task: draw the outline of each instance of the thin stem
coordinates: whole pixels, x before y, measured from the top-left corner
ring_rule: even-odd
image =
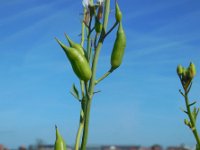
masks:
[[[80,122],[78,130],[76,137],[75,148],[75,150],[79,150],[79,146],[80,140],[84,125],[84,114],[82,109],[81,108],[80,118]]]
[[[96,79],[95,85],[96,85],[101,81],[104,79],[114,71],[112,68],[107,72],[102,76],[102,77],[97,80]]]
[[[108,36],[118,24],[118,22],[115,22],[115,23],[110,29],[103,37],[103,39],[105,39],[107,35]]]
[[[97,46],[97,43],[96,45],[97,39],[99,34],[97,33],[95,34],[94,45],[95,50]]]
[[[87,98],[86,103],[87,101],[86,106],[84,114],[85,116],[84,125],[83,136],[82,137],[81,150],[86,150],[87,141],[88,135],[89,125],[90,111],[91,103],[91,99],[88,99]]]
[[[91,45],[90,32],[87,38],[87,57],[89,63],[90,61],[91,49]]]
[[[108,21],[110,10],[110,0],[106,0],[105,3],[105,10],[103,24],[103,31],[102,29],[103,36],[106,32]]]
[[[81,35],[81,46],[84,47],[84,43],[85,31],[85,24],[83,20],[82,22]],[[83,18],[85,18],[86,9],[85,7],[83,11],[84,11],[83,14],[84,12]]]
[[[75,144],[75,150],[79,150],[80,139],[83,131],[84,125],[84,114],[82,106],[81,107],[80,118],[78,131],[77,132]],[[85,24],[86,23],[82,22],[81,35],[81,45],[83,48],[84,44],[84,40],[85,34],[84,36],[85,30]],[[80,84],[82,96],[82,101],[84,98],[84,81],[80,80]],[[83,18],[85,18],[86,8],[84,8],[84,14]]]
[[[188,98],[188,94],[186,90],[185,93],[185,101],[188,114],[188,116],[190,120],[192,127],[192,129],[191,127],[194,136],[196,140],[198,147],[200,147],[200,140],[196,126],[195,119],[192,114],[190,107],[189,99]]]
[[[93,96],[96,77],[96,71],[98,59],[102,45],[102,41],[101,40],[98,42],[97,49],[96,47],[95,52],[92,64],[92,76],[90,80],[88,92],[87,99],[85,117],[84,129],[83,134],[81,148],[81,150],[86,150],[87,141],[88,137],[89,122],[90,114],[90,109],[92,100],[92,96]],[[105,3],[105,7],[104,20],[103,25],[104,31],[106,31],[108,20],[109,13],[110,9],[110,0],[106,0]],[[101,35],[103,36],[104,33],[102,31]]]
[[[81,88],[82,97],[84,97],[84,81],[80,80],[80,84]]]

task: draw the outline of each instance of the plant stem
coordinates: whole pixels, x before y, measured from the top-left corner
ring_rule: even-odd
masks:
[[[91,99],[87,99],[86,102],[87,100],[86,106],[85,113],[84,111],[85,118],[84,123],[84,127],[82,139],[81,150],[86,150],[87,141],[88,135],[89,124],[90,112],[91,103]]]
[[[96,79],[95,85],[96,85],[101,81],[104,79],[114,71],[112,68],[107,72],[102,76],[102,77],[97,80]]]
[[[78,131],[76,136],[75,149],[75,150],[79,150],[79,146],[81,134],[84,126],[84,114],[82,108],[81,110],[80,117],[80,121]]]
[[[105,40],[106,36],[107,36],[111,33],[113,29],[117,26],[118,22],[115,22],[115,23],[110,29],[103,37]]]
[[[84,43],[85,31],[85,24],[83,20],[82,22],[81,35],[81,46],[84,47]],[[86,8],[84,8],[83,13],[84,13],[83,18],[84,19],[85,18]]]
[[[81,137],[84,125],[84,114],[82,106],[81,107],[80,118],[78,131],[77,132],[75,144],[75,150],[79,150],[80,139]],[[85,30],[85,24],[86,23],[82,22],[81,35],[81,46],[84,47],[84,40],[85,34],[84,36]],[[84,97],[84,81],[80,80],[80,84],[82,96],[83,99]],[[85,17],[86,9],[85,7],[83,11],[84,13],[83,20]]]
[[[81,150],[86,150],[87,141],[88,137],[89,122],[90,116],[90,111],[92,99],[94,91],[95,82],[96,78],[96,72],[97,64],[100,52],[102,45],[103,40],[100,40],[97,45],[97,49],[96,47],[95,52],[92,64],[92,76],[90,80],[88,92],[87,96],[86,109],[84,113],[85,117],[84,128],[83,135],[82,139]],[[108,19],[110,8],[110,0],[106,0],[105,3],[104,21],[103,23],[104,32],[104,34],[102,30],[101,36],[102,38],[105,33],[107,27]]]
[[[188,93],[185,89],[185,102],[187,110],[188,116],[190,120],[192,126],[191,129],[196,140],[198,147],[200,147],[200,140],[196,126],[195,120],[193,116],[190,108],[188,96]]]

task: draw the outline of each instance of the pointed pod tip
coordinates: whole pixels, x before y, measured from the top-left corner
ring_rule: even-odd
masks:
[[[62,43],[59,39],[58,41],[58,38],[55,37],[55,39],[58,43],[58,44],[62,45]]]
[[[117,0],[115,2],[115,17],[117,22],[121,22],[122,18],[122,13],[117,2]]]
[[[65,32],[64,34],[67,39],[69,38],[67,34]]]
[[[62,48],[65,52],[66,51],[68,50],[68,47],[59,40],[56,38],[55,38],[58,43]]]
[[[71,40],[67,34],[65,32],[65,36],[70,46],[74,45],[73,44],[72,40]]]

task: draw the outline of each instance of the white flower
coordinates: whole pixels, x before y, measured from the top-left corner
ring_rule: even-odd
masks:
[[[89,5],[91,5],[90,2],[90,0],[83,0],[82,3],[85,8],[88,8]],[[97,4],[98,2],[101,6],[104,1],[105,0],[97,0]]]
[[[100,4],[100,5],[105,1],[103,0],[98,0],[98,1]]]
[[[88,8],[90,1],[91,0],[83,0],[82,3],[85,8]]]

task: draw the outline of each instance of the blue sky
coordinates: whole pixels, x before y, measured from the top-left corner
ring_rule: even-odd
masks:
[[[185,144],[191,146],[195,144],[194,138],[188,128],[184,125],[183,120],[186,116],[181,112],[180,107],[184,107],[184,101],[178,91],[181,85],[176,74],[176,66],[180,63],[187,67],[191,60],[197,65],[197,74],[191,91],[190,98],[197,100],[199,107],[200,103],[199,97],[200,77],[198,71],[200,67],[200,22],[199,18],[200,14],[200,2],[197,0],[170,0],[166,1],[154,0],[128,0],[126,1],[118,0],[120,6],[123,13],[123,22],[127,37],[127,47],[122,66],[96,87],[96,90],[101,90],[102,92],[95,95],[92,105],[90,126],[89,143],[93,145],[106,144],[132,144],[149,146],[156,143],[160,144],[164,146]],[[55,36],[64,41],[64,31],[75,41],[80,42],[79,36],[81,25],[81,18],[82,2],[70,0],[45,0],[41,1],[37,0],[1,0],[0,11],[0,90],[0,143],[4,144],[8,147],[15,148],[22,144],[25,145],[34,144],[37,139],[42,139],[46,144],[50,144],[54,143],[55,137],[54,125],[57,124],[63,136],[69,145],[73,145],[75,140],[76,131],[78,125],[80,104],[70,95],[69,91],[73,83],[78,83],[77,79],[74,75],[70,65],[63,52],[54,39]],[[110,68],[110,54],[112,49],[114,32],[105,40],[99,61],[97,74],[98,78]],[[111,10],[109,26],[110,28],[114,22],[114,0],[111,0]]]

